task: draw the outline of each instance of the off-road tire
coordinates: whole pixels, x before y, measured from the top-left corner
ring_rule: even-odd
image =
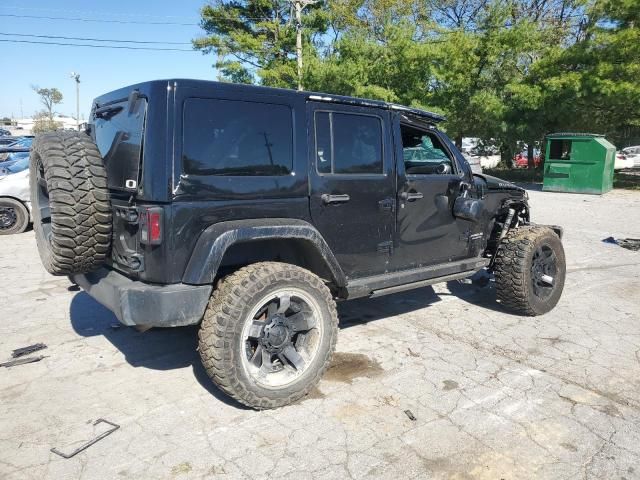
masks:
[[[8,198],[0,198],[0,211],[9,211],[5,214],[11,214],[12,218],[12,223],[9,225],[0,224],[0,235],[7,235],[21,233],[25,231],[29,224],[29,213],[26,207],[19,201],[12,198]]]
[[[329,366],[335,347],[338,329],[338,318],[335,303],[329,290],[320,278],[305,269],[289,264],[273,262],[260,262],[244,267],[222,279],[212,294],[199,331],[199,353],[207,374],[222,391],[239,402],[254,409],[270,409],[290,404],[304,397],[318,382]],[[323,339],[313,362],[298,381],[278,389],[267,389],[255,383],[246,373],[241,364],[243,326],[251,310],[262,297],[287,286],[302,289],[316,300],[320,306],[324,332]]]
[[[112,217],[106,170],[98,148],[89,136],[81,132],[53,132],[37,136],[32,147],[30,167],[30,185],[34,224],[38,249],[43,265],[52,275],[67,275],[85,273],[96,269],[104,264],[110,252],[112,229]],[[43,182],[47,187],[50,218],[42,218],[40,208],[46,199],[41,190]]]
[[[534,316],[546,313],[555,307],[559,300],[564,286],[566,271],[566,263],[564,251],[560,238],[551,228],[539,226],[524,226],[509,232],[498,247],[494,267],[497,299],[505,308],[521,315]],[[538,298],[534,292],[532,282],[532,262],[535,251],[542,245],[549,247],[556,256],[557,264],[557,273],[554,279],[554,284],[550,296],[544,299]]]

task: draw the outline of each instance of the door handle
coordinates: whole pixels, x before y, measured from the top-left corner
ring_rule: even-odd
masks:
[[[401,199],[407,201],[415,201],[423,198],[423,194],[420,192],[403,192],[399,195]]]
[[[345,203],[351,200],[349,194],[338,194],[334,195],[330,194],[322,194],[321,197],[322,202],[326,205],[330,204],[334,204]]]

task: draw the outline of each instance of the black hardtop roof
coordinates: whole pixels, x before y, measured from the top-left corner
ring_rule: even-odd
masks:
[[[250,89],[263,92],[267,94],[287,96],[296,95],[304,96],[308,100],[323,102],[344,104],[398,111],[413,116],[419,117],[431,123],[437,123],[445,120],[445,117],[438,114],[389,102],[316,92],[300,91],[289,89],[230,83],[206,80],[188,79],[164,79],[135,84],[104,95],[95,100],[100,103],[106,100],[113,98],[118,94],[138,88],[143,89],[152,85],[172,86],[192,88],[209,88],[217,86],[239,90]]]

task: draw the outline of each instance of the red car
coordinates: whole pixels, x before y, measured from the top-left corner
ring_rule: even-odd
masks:
[[[516,168],[528,168],[528,157],[526,149],[516,155],[513,159],[514,164]],[[539,151],[534,151],[534,165],[537,169],[541,164],[541,159]]]

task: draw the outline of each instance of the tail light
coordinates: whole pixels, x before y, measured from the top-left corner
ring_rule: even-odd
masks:
[[[149,245],[157,245],[162,243],[163,231],[163,207],[150,207],[142,210],[140,214],[140,239],[141,243]]]

